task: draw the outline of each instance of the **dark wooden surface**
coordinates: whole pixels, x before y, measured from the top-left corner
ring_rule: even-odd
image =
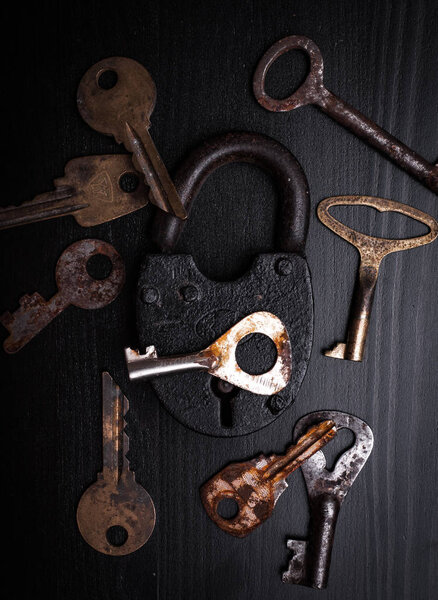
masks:
[[[54,268],[61,251],[75,240],[93,236],[113,243],[126,261],[127,283],[118,300],[96,313],[71,307],[17,355],[2,356],[4,463],[3,490],[7,530],[4,562],[10,598],[137,600],[147,598],[220,600],[310,598],[373,600],[435,598],[438,584],[437,455],[437,244],[387,257],[382,266],[363,365],[324,358],[320,350],[343,338],[358,260],[356,251],[318,223],[314,208],[323,197],[341,194],[369,194],[400,200],[437,216],[437,197],[311,106],[285,114],[268,113],[256,103],[251,90],[252,75],[260,55],[277,39],[297,32],[311,37],[323,51],[327,86],[432,161],[438,159],[438,7],[435,1],[260,1],[155,2],[37,2],[31,14],[23,4],[10,5],[3,18],[3,97],[8,106],[1,128],[4,153],[2,205],[18,204],[51,187],[52,179],[62,174],[65,162],[74,156],[122,151],[113,140],[91,130],[78,115],[74,96],[81,76],[96,60],[113,55],[131,56],[146,65],[157,85],[158,99],[150,132],[171,171],[189,150],[209,135],[235,129],[263,132],[285,144],[302,164],[310,183],[312,211],[307,253],[313,279],[315,306],[315,340],[309,369],[295,405],[273,424],[251,436],[216,440],[185,429],[161,407],[148,386],[128,382],[122,348],[136,343],[134,296],[139,263],[150,246],[148,235],[152,207],[115,222],[84,231],[71,217],[1,232],[2,309],[14,310],[22,293],[37,291],[49,298],[55,291]],[[270,520],[246,539],[237,540],[220,531],[206,516],[199,499],[199,486],[226,463],[262,452],[283,451],[291,439],[294,422],[309,410],[342,409],[365,419],[375,432],[375,449],[342,508],[337,529],[328,591],[322,592],[282,584],[280,575],[288,560],[286,537],[306,535],[307,507],[301,474],[293,475]],[[127,557],[113,558],[98,554],[81,539],[75,520],[77,501],[101,468],[101,370],[108,369],[129,398],[130,463],[157,506],[158,519],[152,538],[141,550]],[[230,166],[215,174],[204,187],[180,248],[192,251],[204,274],[223,279],[242,273],[253,253],[273,248],[275,193],[270,180],[251,166]],[[343,211],[336,213],[351,225],[375,234],[402,237],[424,232],[421,226],[398,215],[378,215],[370,209]],[[268,89],[284,96],[304,72],[305,63],[291,54],[274,66]]]

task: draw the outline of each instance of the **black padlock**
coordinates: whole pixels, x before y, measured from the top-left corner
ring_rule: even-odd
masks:
[[[203,349],[248,314],[258,311],[268,311],[281,318],[288,331],[292,348],[292,376],[287,386],[278,394],[271,396],[260,396],[232,386],[204,372],[190,372],[153,378],[152,385],[159,398],[174,417],[193,430],[209,435],[229,437],[251,433],[271,423],[293,402],[303,380],[310,356],[313,336],[313,301],[310,274],[304,252],[308,228],[310,203],[307,181],[301,166],[285,147],[271,138],[260,134],[241,132],[217,136],[204,143],[192,152],[178,170],[174,182],[183,204],[189,214],[192,203],[208,175],[221,166],[234,162],[247,162],[255,164],[272,176],[281,198],[280,217],[276,234],[278,252],[258,255],[247,273],[234,281],[218,282],[206,278],[198,269],[191,255],[171,254],[184,227],[184,222],[159,210],[152,225],[153,239],[165,253],[148,255],[141,269],[137,292],[137,324],[141,352],[147,345],[154,345],[160,356],[188,353]]]

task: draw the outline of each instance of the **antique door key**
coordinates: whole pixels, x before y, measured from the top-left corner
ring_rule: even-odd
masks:
[[[20,350],[59,314],[66,308],[71,305],[86,309],[96,309],[104,307],[113,301],[119,294],[123,286],[125,278],[125,268],[121,257],[111,245],[103,241],[95,239],[85,239],[72,244],[61,254],[56,266],[56,279],[58,291],[48,302],[37,293],[23,296],[20,300],[20,306],[13,314],[6,312],[0,316],[0,321],[10,333],[3,345],[6,352],[14,353]],[[96,255],[103,255],[109,258],[112,264],[112,271],[106,279],[94,279],[87,271],[87,264],[90,258]]]
[[[134,171],[129,155],[104,155],[74,158],[66,164],[64,177],[54,180],[55,190],[37,195],[34,199],[19,206],[11,206],[0,209],[0,230],[46,220],[71,214],[80,226],[89,227],[101,224],[123,216],[144,207],[148,203],[144,185]]]
[[[360,263],[352,305],[346,343],[337,343],[333,349],[325,352],[326,356],[354,361],[362,361],[380,263],[385,256],[390,253],[414,248],[434,241],[438,234],[438,223],[429,215],[408,205],[385,199],[366,196],[340,196],[325,199],[318,205],[317,212],[320,221],[337,234],[357,248],[360,254]],[[380,212],[392,211],[400,213],[412,218],[428,226],[431,232],[419,237],[397,240],[373,237],[358,232],[341,223],[329,213],[329,208],[344,205],[373,207]]]
[[[305,36],[289,36],[273,44],[262,57],[255,71],[253,82],[254,93],[257,100],[265,109],[276,112],[284,112],[310,104],[316,105],[335,120],[387,156],[398,165],[420,181],[432,191],[438,194],[438,164],[432,164],[345,102],[326,89],[323,82],[323,60],[320,50],[314,42]],[[268,71],[277,58],[283,54],[293,49],[300,50],[307,54],[310,62],[310,71],[306,79],[299,89],[285,99],[273,99],[265,92],[265,79]]]
[[[156,517],[153,501],[145,489],[136,482],[134,472],[129,469],[129,462],[126,456],[129,450],[129,439],[124,430],[125,424],[124,417],[129,407],[128,401],[108,372],[103,372],[102,376],[103,398],[103,419],[102,423],[103,439],[103,471],[98,473],[97,480],[82,495],[77,510],[77,521],[80,532],[86,542],[96,550],[109,555],[120,556],[134,552],[146,543],[154,529]],[[118,534],[122,539],[119,545]]]
[[[307,488],[310,510],[309,541],[295,540],[288,540],[287,546],[293,553],[288,569],[282,576],[283,583],[293,583],[321,589],[327,586],[335,529],[341,505],[373,449],[373,435],[369,426],[362,420],[346,413],[335,411],[321,411],[308,414],[296,423],[294,435],[299,438],[308,428],[328,419],[333,421],[338,431],[344,428],[350,429],[355,435],[354,445],[343,453],[331,471],[327,470],[324,452],[318,452],[309,458],[301,467]]]
[[[237,537],[244,537],[264,522],[271,514],[279,497],[288,486],[286,478],[326,444],[336,435],[336,428],[333,420],[326,420],[309,428],[307,432],[300,437],[296,444],[291,446],[284,455],[260,456],[247,462],[230,464],[222,470],[201,487],[201,498],[205,509],[209,517],[224,531]],[[218,511],[219,505],[225,499],[233,499],[237,504],[238,511],[235,517],[228,519],[221,516]]]
[[[144,356],[129,348],[125,349],[126,360],[130,379],[141,379],[146,380],[156,376],[195,370],[207,371],[212,375],[239,387],[250,391],[256,394],[268,395],[275,394],[282,390],[288,383],[291,375],[291,348],[288,333],[283,323],[273,314],[266,312],[256,312],[246,317],[240,321],[207,348],[196,353],[178,356],[164,357],[158,357],[154,346],[147,347]],[[252,375],[242,370],[239,366],[236,359],[236,346],[245,337],[255,333],[264,334],[272,339],[277,350],[277,358],[273,367],[267,372],[256,375]]]
[[[128,151],[133,153],[132,161],[137,170],[143,173],[145,181],[150,188],[149,200],[163,210],[183,219],[187,216],[172,181],[148,131],[150,124],[149,118],[155,106],[156,96],[155,85],[148,71],[140,64],[134,60],[122,57],[111,57],[98,62],[85,73],[78,88],[77,101],[79,110],[84,120],[94,129],[104,134],[114,136],[118,143],[123,143]],[[104,75],[113,75],[113,80],[109,84],[105,84]]]

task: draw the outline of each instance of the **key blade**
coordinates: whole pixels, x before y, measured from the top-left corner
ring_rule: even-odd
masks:
[[[284,456],[280,457],[269,466],[263,475],[264,479],[272,479],[275,483],[284,479],[290,474],[297,469],[309,458],[323,447],[336,435],[337,431],[334,421],[329,419],[311,427],[297,442],[295,445],[291,446]]]
[[[51,192],[38,195],[32,200],[24,203],[19,206],[11,206],[0,209],[0,230],[7,229],[23,225],[47,220],[74,213],[88,207],[88,203],[79,201],[74,197],[74,188],[66,185],[57,188]]]
[[[129,468],[129,462],[126,456],[129,450],[129,439],[124,430],[126,425],[124,417],[129,409],[129,403],[127,399],[121,391],[120,387],[116,384],[108,372],[102,372],[103,426],[103,475],[105,479],[111,479],[117,484],[124,472],[130,473]]]

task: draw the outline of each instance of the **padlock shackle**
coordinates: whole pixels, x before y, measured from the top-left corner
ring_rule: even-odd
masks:
[[[174,178],[174,183],[183,205],[189,215],[194,200],[208,176],[222,165],[238,162],[245,162],[255,164],[271,176],[280,195],[280,218],[276,234],[277,249],[281,251],[304,254],[309,223],[310,203],[307,179],[299,163],[286,147],[268,136],[256,133],[242,132],[233,132],[212,137],[193,150],[179,167]],[[152,238],[163,252],[172,252],[185,226],[185,221],[158,210],[152,226]]]

